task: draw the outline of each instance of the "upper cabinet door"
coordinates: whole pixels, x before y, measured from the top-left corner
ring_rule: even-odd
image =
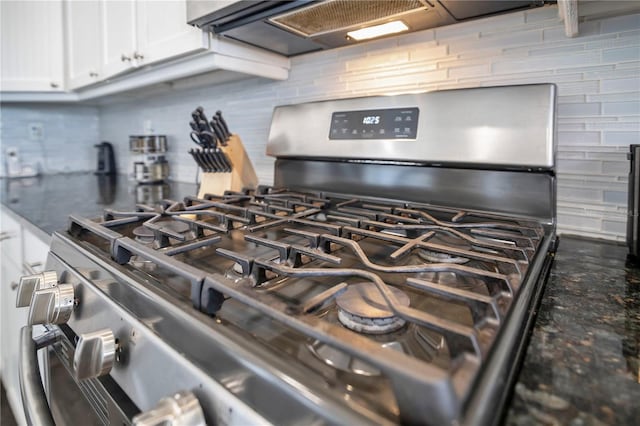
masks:
[[[102,34],[103,38],[102,49],[102,79],[115,75],[133,68],[135,62],[134,55],[136,51],[136,2],[132,0],[104,0],[101,2],[102,8]],[[99,28],[95,30],[99,34]]]
[[[207,35],[199,29],[187,24],[185,0],[158,1],[148,0],[137,0],[138,24],[137,38],[138,46],[136,57],[138,65],[147,64],[208,48]]]
[[[97,1],[75,0],[67,0],[65,7],[65,19],[67,58],[67,86],[70,90],[95,83],[101,78],[102,66],[101,4]]]
[[[0,47],[1,51],[0,82],[0,91],[64,91],[63,54],[62,0],[38,1],[11,1],[1,0],[0,5]]]

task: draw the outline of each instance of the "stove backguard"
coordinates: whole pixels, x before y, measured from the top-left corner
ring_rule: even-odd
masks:
[[[552,84],[527,85],[462,89],[416,94],[368,97],[325,101],[275,107],[266,153],[278,158],[275,167],[275,186],[301,190],[336,191],[353,194],[415,201],[461,208],[502,212],[506,214],[535,218],[551,225],[555,224],[556,211],[555,170],[555,115],[556,87]]]
[[[555,177],[553,173],[528,173],[508,171],[423,167],[409,165],[354,162],[339,162],[287,159],[278,159],[275,168],[275,186],[301,190],[327,191],[331,188],[339,188],[342,192],[350,194],[405,200],[452,207],[468,210],[476,210],[487,211],[531,218],[550,224],[555,223],[556,210],[555,205]]]

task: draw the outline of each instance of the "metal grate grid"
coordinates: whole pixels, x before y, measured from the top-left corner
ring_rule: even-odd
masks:
[[[167,201],[159,212],[141,205],[138,212],[121,212],[107,211],[101,223],[71,217],[71,234],[86,231],[109,238],[112,258],[123,265],[134,256],[142,257],[189,280],[194,307],[206,313],[226,295],[311,338],[342,351],[376,368],[389,378],[397,398],[401,417],[410,421],[429,415],[444,421],[455,418],[470,388],[469,378],[475,377],[488,354],[515,298],[543,235],[543,230],[538,224],[496,216],[410,203],[396,205],[319,193],[302,193],[263,187],[255,194],[233,194],[207,199],[188,198],[183,202]],[[374,284],[394,314],[406,321],[437,333],[445,339],[455,370],[448,371],[407,355],[380,348],[366,337],[336,325],[327,323],[316,315],[317,309],[332,302],[348,285],[343,283],[328,290],[303,305],[293,305],[259,289],[263,284],[273,279],[315,277],[324,276],[356,277]],[[252,257],[219,248],[215,250],[218,255],[236,262],[241,269],[242,281],[232,283],[180,261],[174,256],[187,251],[216,245],[230,229],[245,229],[244,241],[271,249],[278,256]],[[449,303],[467,305],[474,321],[469,326],[400,304],[383,278],[386,274],[407,275],[404,285]],[[383,265],[369,258],[359,243],[364,239],[378,240],[396,248],[389,257],[392,263],[414,249],[425,249],[489,263],[495,266],[494,272],[457,264],[425,262],[421,265]],[[410,276],[417,272],[442,272],[477,277],[486,284],[487,295],[449,287]],[[157,234],[157,247],[150,248],[110,230],[131,222],[143,223]],[[166,228],[156,226],[158,219],[168,217],[189,224],[194,240],[188,240]],[[434,244],[429,239],[441,233],[457,235],[472,245],[468,250]],[[268,232],[276,228],[307,241],[297,245],[267,238]],[[341,266],[340,252],[345,250],[358,258],[365,268],[353,269]],[[435,403],[427,407],[412,395],[418,394]],[[320,212],[326,220],[317,223],[313,217]],[[463,377],[467,383],[462,389],[455,385]],[[449,217],[445,220],[435,218],[434,212]],[[426,413],[436,405],[440,411]]]

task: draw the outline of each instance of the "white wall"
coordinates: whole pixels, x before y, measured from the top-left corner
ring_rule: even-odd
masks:
[[[151,120],[155,131],[169,136],[172,175],[177,180],[190,181],[194,180],[196,168],[186,151],[192,146],[188,138],[190,111],[200,104],[210,113],[222,109],[232,130],[241,136],[256,167],[262,183],[272,183],[272,160],[263,156],[272,110],[275,105],[331,98],[479,86],[545,82],[558,84],[558,210],[560,231],[612,239],[624,239],[626,218],[626,196],[628,165],[625,154],[630,143],[640,143],[640,14],[580,23],[580,37],[567,39],[554,6],[440,28],[341,49],[293,57],[290,79],[281,83],[254,79],[217,86],[187,90],[175,90],[165,94],[102,107],[100,111],[101,138],[117,144],[120,164],[126,166],[128,135],[141,132],[144,120]]]
[[[23,163],[38,164],[42,172],[49,173],[95,170],[96,166],[96,150],[93,145],[100,142],[99,135],[98,108],[89,106],[46,104],[1,104],[0,110],[0,177],[5,175],[6,148],[17,147]],[[41,124],[43,131],[41,140],[32,140],[29,130],[31,124]]]

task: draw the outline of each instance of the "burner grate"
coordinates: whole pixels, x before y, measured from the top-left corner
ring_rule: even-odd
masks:
[[[253,194],[228,193],[223,196],[188,197],[182,202],[166,201],[158,208],[140,205],[132,212],[106,211],[101,223],[71,217],[70,234],[77,236],[87,232],[103,240],[112,258],[123,266],[135,257],[152,263],[186,280],[191,286],[190,297],[194,308],[211,315],[218,313],[228,297],[313,340],[323,353],[339,351],[387,377],[395,395],[402,419],[410,422],[427,416],[428,406],[406,394],[430,397],[444,408],[434,415],[444,422],[454,417],[468,394],[471,380],[484,362],[519,291],[544,232],[540,225],[494,215],[419,204],[390,203],[319,193],[301,193],[283,189],[261,188]],[[431,364],[410,354],[383,347],[358,332],[385,333],[409,327],[442,339],[450,361],[449,369]],[[387,316],[370,319],[357,313],[340,323],[326,321],[321,313],[338,304],[359,283],[366,286]],[[468,311],[469,322],[436,315],[403,299],[404,292],[440,303],[459,306]],[[191,254],[204,252],[232,265],[236,280],[188,264]],[[328,278],[327,284],[300,301],[280,296],[271,289],[297,285],[318,285],[312,278]],[[154,242],[150,247],[115,231],[142,227],[154,234]],[[438,274],[470,279],[474,285],[457,287],[437,278]],[[166,221],[178,222],[182,227],[169,226]],[[462,259],[466,262],[455,262],[448,259]]]

